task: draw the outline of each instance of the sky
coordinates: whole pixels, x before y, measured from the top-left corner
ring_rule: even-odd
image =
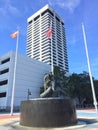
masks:
[[[66,34],[67,52],[68,53],[69,69],[70,73],[82,73],[83,71],[87,71],[88,73],[88,69],[86,55],[85,49],[83,36],[81,23],[83,22],[84,24],[86,34],[88,50],[92,75],[95,79],[98,79],[98,0],[47,0],[0,0],[0,57],[11,50],[15,51],[16,45],[16,38],[11,40],[10,36],[13,32],[17,31],[17,28],[19,28],[19,45],[18,52],[21,54],[26,55],[26,46],[27,26],[27,18],[28,18],[40,9],[47,4],[49,4],[57,13],[64,21],[65,25]]]

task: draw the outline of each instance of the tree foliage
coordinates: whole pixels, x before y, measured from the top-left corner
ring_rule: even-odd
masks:
[[[67,92],[70,97],[75,99],[76,98],[78,99],[79,103],[79,104],[83,104],[85,102],[87,104],[92,104],[93,102],[93,100],[91,86],[89,74],[85,71],[81,72],[83,73],[78,74],[74,73],[69,76],[66,76],[66,73],[58,67],[56,65],[54,68],[54,75],[55,83],[55,87],[59,87],[58,86],[62,88]],[[98,100],[98,80],[96,80],[93,78],[94,85],[96,94],[97,102]]]
[[[66,89],[64,90],[67,91],[68,95],[72,98],[77,98],[79,102],[79,104],[83,104],[84,101],[87,104],[92,104],[93,102],[93,98],[92,91],[91,87],[90,78],[89,74],[85,71],[83,71],[83,72],[79,74],[73,73],[72,75],[68,76],[65,75],[67,74],[63,71],[58,68],[60,67],[55,67],[54,71],[55,79],[55,83],[56,87],[58,85],[60,85],[59,80],[62,84],[61,88],[62,87]],[[98,80],[95,80],[93,76],[94,87],[97,100],[98,102]]]

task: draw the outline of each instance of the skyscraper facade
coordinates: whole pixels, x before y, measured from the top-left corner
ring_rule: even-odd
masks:
[[[68,62],[67,50],[66,43],[65,30],[64,26],[64,22],[54,10],[48,5],[45,6],[30,17],[28,18],[27,23],[28,21],[27,34],[27,45],[26,52],[27,56],[28,56],[35,59],[46,63],[50,65],[53,63],[54,66],[59,66],[59,67],[67,72],[69,71]],[[46,36],[46,33],[49,29],[51,25],[52,27],[52,38],[50,38]]]

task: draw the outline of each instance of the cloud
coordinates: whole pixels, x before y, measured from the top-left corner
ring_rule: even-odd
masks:
[[[13,15],[18,14],[19,16],[19,10],[15,7],[10,4],[8,4],[6,8],[6,9],[9,13]]]
[[[48,0],[48,3],[53,6],[57,5],[61,8],[69,10],[72,14],[73,13],[76,7],[80,4],[80,0]]]
[[[11,27],[16,27],[18,23],[17,22],[17,18],[18,20],[21,16],[22,18],[22,14],[21,14],[19,9],[16,7],[15,2],[14,2],[11,0],[0,0],[0,18],[1,16],[0,23],[0,29],[3,33],[4,30],[10,30],[13,28]]]
[[[19,16],[20,13],[18,9],[13,5],[12,6],[11,0],[6,0],[4,1],[0,0],[3,2],[0,2],[1,5],[0,10],[0,14],[4,16],[13,15]]]
[[[79,40],[77,40],[79,39],[74,36],[70,36],[68,40],[68,44],[73,45],[77,44]]]

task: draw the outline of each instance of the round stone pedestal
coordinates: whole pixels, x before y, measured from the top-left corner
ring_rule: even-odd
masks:
[[[20,119],[20,125],[22,125],[32,127],[56,127],[72,125],[76,123],[77,121],[75,107],[74,102],[69,98],[37,98],[39,99],[35,99],[26,101],[22,101],[21,103],[21,107],[20,112],[21,112]]]

